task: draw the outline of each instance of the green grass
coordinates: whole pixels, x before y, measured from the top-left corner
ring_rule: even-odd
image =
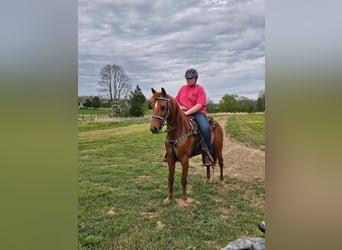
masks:
[[[107,129],[111,129],[116,128],[129,126],[135,124],[140,124],[145,123],[151,119],[147,117],[140,117],[138,118],[124,118],[110,119],[113,121],[106,122],[100,121],[102,120],[96,121],[89,121],[85,123],[79,123],[78,127],[78,131],[90,131]]]
[[[169,205],[163,205],[163,201],[167,194],[167,182],[168,170],[166,165],[161,162],[164,152],[163,144],[165,139],[165,134],[152,135],[148,128],[148,123],[134,124],[116,127],[109,124],[90,129],[79,131],[78,159],[79,163],[79,223],[78,227],[79,249],[220,249],[236,238],[245,236],[250,237],[263,237],[262,233],[258,230],[257,225],[263,219],[264,209],[254,204],[252,199],[264,199],[264,181],[256,179],[252,182],[245,182],[225,175],[225,184],[205,183],[203,179],[206,170],[200,165],[191,165],[189,170],[188,183],[188,198],[192,201],[189,207],[185,208],[177,206],[177,199],[181,199],[182,191],[180,180],[180,165],[177,163],[174,188],[174,201]],[[195,168],[203,171],[203,175],[195,174]]]
[[[78,122],[83,124],[90,123],[94,123],[94,121],[98,123],[100,121],[111,119],[113,120],[113,123],[110,125],[107,127],[114,127],[119,124],[113,125],[119,120],[128,120],[132,118],[133,117],[124,117],[119,115],[111,118],[110,116],[111,110],[110,108],[106,108],[102,107],[95,109],[91,108],[87,109],[82,109],[78,108]],[[152,115],[152,110],[150,109],[146,109],[144,113],[145,118],[143,122],[146,122],[146,117],[151,117]],[[141,117],[139,117],[135,119],[141,119]],[[131,124],[130,122],[128,125]]]
[[[242,142],[252,144],[256,146],[265,146],[265,114],[249,114],[247,115],[232,115],[229,119],[227,125],[226,130],[230,135],[232,137]]]
[[[96,114],[104,115],[108,115],[111,111],[111,109],[110,108],[106,108],[102,107],[95,109],[91,108],[87,109],[80,109],[78,106],[78,114],[80,115],[84,114],[85,115],[91,115],[89,114],[98,115]],[[152,109],[146,109],[144,115],[152,115]]]
[[[101,114],[108,115],[110,111],[110,108],[107,108],[102,107],[95,109],[91,108],[87,109],[82,109],[78,108],[78,112],[79,116],[81,114]]]

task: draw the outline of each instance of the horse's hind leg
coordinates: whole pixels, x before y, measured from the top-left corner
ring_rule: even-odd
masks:
[[[224,167],[223,161],[222,148],[223,150],[222,144],[220,144],[215,147],[215,163],[217,163],[217,160],[220,168],[220,183],[222,184],[224,183],[223,170],[223,165]]]
[[[222,151],[221,151],[218,156],[218,158],[220,169],[220,183],[222,184],[224,183],[223,170],[223,162]]]
[[[215,139],[213,145],[214,151],[215,157],[214,155],[215,161],[216,164],[218,160],[220,170],[220,182],[221,184],[224,183],[223,170],[223,158],[222,154],[223,146],[223,131],[221,127],[222,126],[218,126],[215,131],[214,136],[215,134]]]

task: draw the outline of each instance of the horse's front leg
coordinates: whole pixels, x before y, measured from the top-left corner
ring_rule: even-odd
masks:
[[[186,204],[187,196],[186,188],[187,182],[188,170],[189,164],[189,160],[187,156],[186,158],[182,160],[181,165],[182,163],[182,177],[181,182],[183,189],[183,194],[182,199],[185,204]]]
[[[175,161],[172,159],[168,159],[169,174],[168,177],[168,195],[164,201],[164,204],[168,204],[170,203],[173,196],[173,185],[174,181],[175,167]]]
[[[206,180],[207,184],[210,180],[211,178],[210,170],[210,166],[205,167],[207,168],[207,172],[206,170],[207,173]]]

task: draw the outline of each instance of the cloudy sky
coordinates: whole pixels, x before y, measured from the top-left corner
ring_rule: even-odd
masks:
[[[256,99],[265,86],[265,0],[191,0],[184,1],[158,0],[79,0],[78,18],[79,22],[78,41],[78,82],[78,95],[106,95],[98,91],[97,85],[101,68],[107,64],[116,64],[121,66],[132,80],[133,90],[138,84],[147,98],[151,96],[150,88],[159,89],[163,86],[169,94],[175,96],[181,85],[185,84],[184,74],[187,68],[194,67],[199,71],[199,83],[205,88],[208,98],[217,104],[225,93]]]

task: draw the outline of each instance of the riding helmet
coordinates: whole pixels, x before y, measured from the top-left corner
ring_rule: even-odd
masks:
[[[185,73],[185,78],[198,78],[198,73],[196,69],[192,68],[188,69]]]

